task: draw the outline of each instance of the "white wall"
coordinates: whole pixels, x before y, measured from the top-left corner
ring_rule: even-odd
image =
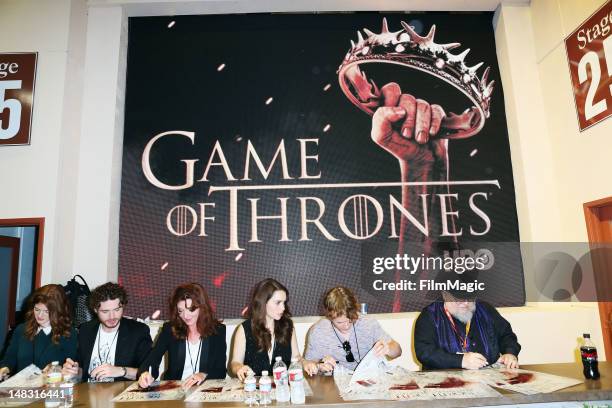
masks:
[[[39,59],[33,119],[32,146],[0,148],[0,218],[46,217],[43,282],[63,282],[73,273],[82,273],[92,286],[116,278],[117,217],[122,131],[123,88],[125,61],[125,22],[128,13],[157,14],[155,6],[197,4],[192,2],[94,1],[87,7],[84,0],[6,0],[0,3],[0,52],[21,51],[39,51]],[[505,94],[521,236],[523,240],[544,241],[587,240],[581,206],[583,202],[610,195],[610,188],[605,179],[610,172],[606,149],[597,148],[610,133],[610,121],[605,122],[583,133],[578,133],[562,38],[596,8],[599,2],[535,1],[529,5],[522,1],[507,2],[498,10],[495,26],[498,55]],[[597,307],[592,304],[530,304],[525,307],[501,310],[513,325],[523,346],[522,363],[572,361],[577,338],[583,332],[590,332],[603,351]],[[409,347],[415,313],[378,316],[384,328],[401,343],[405,351],[400,363],[415,368]],[[273,4],[277,11],[287,2],[238,2],[197,2],[198,8],[210,11],[248,5],[248,9]],[[338,1],[326,6],[341,9],[367,9],[364,4]],[[298,318],[298,332],[301,342],[311,318]],[[479,1],[469,2],[472,8],[492,9],[498,2]],[[525,265],[527,284],[533,279],[534,266],[527,261]],[[403,9],[399,4],[388,2],[368,8]],[[317,6],[299,1],[291,6],[309,10]],[[432,7],[426,2],[412,9]],[[454,8],[451,1],[444,3],[447,9]]]
[[[62,153],[60,149],[63,143],[62,126],[66,76],[69,48],[71,0],[60,0],[49,2],[44,0],[34,1],[6,0],[0,3],[0,52],[38,52],[37,73],[33,106],[31,146],[3,146],[0,150],[0,218],[18,218],[45,217],[44,260],[41,282],[46,283],[64,278],[60,270],[55,270],[58,222],[63,221],[58,217],[57,198],[71,194],[69,190],[60,190],[60,169]],[[44,30],[40,27],[50,27]]]

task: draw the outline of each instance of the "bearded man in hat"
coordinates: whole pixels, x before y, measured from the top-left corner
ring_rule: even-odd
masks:
[[[476,300],[475,292],[450,289],[442,292],[442,298],[424,308],[415,323],[414,345],[417,358],[425,370],[430,369],[452,369],[456,368],[477,369],[498,362],[509,368],[518,368],[518,357],[521,347],[508,321],[502,317],[498,311],[488,303]]]

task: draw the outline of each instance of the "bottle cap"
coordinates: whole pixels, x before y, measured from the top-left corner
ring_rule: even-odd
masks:
[[[267,370],[263,370],[261,373],[262,376],[268,376],[268,372]]]
[[[277,361],[279,361],[283,358],[280,356],[276,356],[275,359]]]
[[[588,333],[584,333],[583,336],[583,338],[590,338],[590,334]]]
[[[58,361],[54,361],[50,364],[52,364],[52,366],[56,366],[60,363]]]

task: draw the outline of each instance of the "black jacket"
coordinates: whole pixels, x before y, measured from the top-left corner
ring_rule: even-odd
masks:
[[[25,335],[25,324],[20,324],[15,328],[8,347],[3,358],[0,362],[0,368],[4,367],[8,367],[12,375],[22,370],[31,364],[35,364],[42,369],[48,364],[54,361],[58,361],[61,366],[67,358],[75,358],[77,350],[77,334],[75,329],[71,327],[70,336],[67,337],[61,336],[58,344],[52,343],[52,334],[46,335],[41,330],[31,341]]]
[[[151,373],[156,379],[159,374],[159,366],[164,355],[167,351],[167,368],[162,377],[165,380],[181,380],[185,362],[186,348],[186,343],[185,339],[177,339],[172,333],[171,326],[168,321],[163,326],[152,350],[145,362],[141,364],[138,376],[151,367]],[[200,359],[199,372],[206,373],[208,379],[223,379],[226,375],[226,353],[227,349],[226,340],[226,326],[220,323],[216,328],[216,333],[203,339]]]
[[[462,368],[463,355],[450,352],[438,346],[438,336],[434,323],[436,318],[430,311],[428,306],[421,313],[415,322],[414,345],[416,357],[422,365],[423,370],[440,369],[449,369]],[[509,322],[501,316],[495,308],[487,303],[478,301],[490,315],[491,327],[483,327],[490,349],[489,355],[485,352],[484,341],[478,334],[476,329],[470,331],[468,338],[470,345],[470,351],[479,353],[486,357],[489,364],[495,363],[500,355],[508,353],[518,356],[521,348]],[[456,326],[461,335],[465,337],[466,325],[453,317]],[[443,319],[447,319],[446,315],[442,317]]]
[[[120,324],[117,336],[117,340],[114,365],[120,367],[125,367],[138,368],[146,358],[151,350],[152,342],[149,327],[145,324],[132,319],[122,318]],[[89,380],[89,367],[100,323],[96,318],[94,320],[81,324],[79,328],[77,358],[79,365],[83,371],[83,381]],[[122,377],[115,380],[128,380]]]

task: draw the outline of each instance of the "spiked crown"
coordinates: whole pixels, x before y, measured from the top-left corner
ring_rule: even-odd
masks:
[[[377,34],[365,28],[366,38],[357,30],[357,44],[351,39],[351,47],[338,69],[340,87],[351,102],[367,113],[371,115],[381,103],[382,96],[378,86],[359,68],[360,65],[370,63],[387,63],[401,65],[427,73],[443,80],[463,93],[470,101],[472,106],[459,115],[452,113],[448,116],[446,123],[446,133],[441,137],[456,138],[466,138],[479,132],[490,114],[490,101],[494,86],[494,81],[488,81],[490,67],[486,67],[481,77],[478,77],[477,70],[483,65],[482,61],[472,66],[467,66],[465,60],[470,48],[458,54],[453,54],[449,51],[461,47],[460,43],[438,44],[434,42],[436,27],[434,24],[426,36],[421,36],[409,25],[402,21],[402,29],[394,32],[389,31],[387,20],[383,19],[381,34]]]

